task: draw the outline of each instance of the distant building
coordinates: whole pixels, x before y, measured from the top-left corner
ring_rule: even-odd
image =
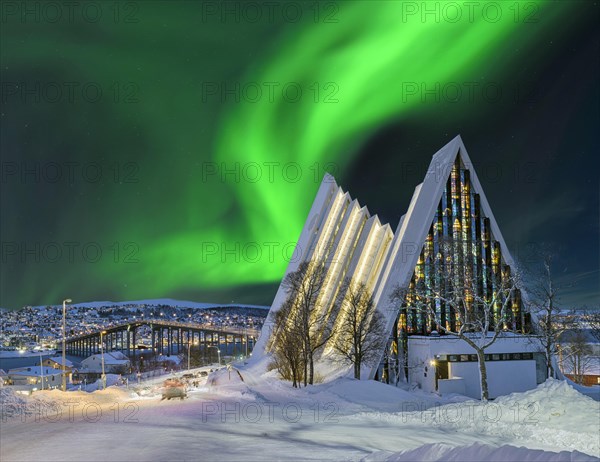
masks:
[[[73,371],[74,365],[70,360],[66,359],[63,368],[63,360],[61,356],[54,356],[56,357],[46,358],[42,363],[43,365],[51,367],[69,372],[69,373]]]
[[[27,386],[32,390],[52,389],[61,387],[62,381],[62,371],[48,366],[30,366],[18,368],[8,370],[8,380],[11,385],[20,386]]]
[[[589,363],[585,364],[583,368],[584,370],[579,374],[574,373],[573,366],[570,364],[563,367],[562,371],[565,376],[575,383],[580,383],[585,386],[600,386],[600,357],[594,357],[589,359]]]
[[[123,374],[128,373],[131,365],[130,361],[125,355],[117,351],[107,352],[93,355],[85,359],[81,362],[81,366],[79,370],[79,375],[85,375],[91,373],[96,373],[101,374],[102,370],[102,356],[104,356],[104,367],[105,373],[118,374]]]

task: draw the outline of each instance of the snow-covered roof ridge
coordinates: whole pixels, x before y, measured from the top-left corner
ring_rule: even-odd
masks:
[[[52,361],[60,365],[65,365],[68,367],[74,366],[73,365],[73,363],[69,360],[65,358],[64,362],[63,364],[63,360],[61,356],[56,356],[48,358],[48,360]]]
[[[361,203],[357,197],[353,197],[349,190],[345,190],[342,186],[338,184],[335,178],[329,173],[325,173],[320,185],[319,192],[324,186],[329,187],[333,186],[337,188],[339,194],[346,195],[349,200],[351,204],[356,204],[360,208],[362,212],[366,213],[366,216],[370,218],[378,214],[371,214],[367,205]],[[383,226],[387,223],[382,223],[380,219],[378,218],[380,226]],[[318,198],[319,193],[317,193]]]
[[[35,366],[29,366],[17,368],[12,369],[8,371],[8,375],[38,376],[45,375],[55,375],[62,374],[62,371],[59,369],[53,368],[49,366],[41,366],[37,365]]]

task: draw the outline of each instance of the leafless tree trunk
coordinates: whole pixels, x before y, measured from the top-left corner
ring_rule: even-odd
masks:
[[[327,267],[318,261],[302,262],[296,271],[287,275],[283,283],[293,304],[293,308],[297,313],[298,326],[304,341],[303,351],[304,355],[304,385],[313,384],[314,380],[314,354],[331,338],[331,326],[329,322],[328,315],[319,304],[319,300],[327,275]]]
[[[585,334],[581,331],[578,331],[573,337],[570,342],[566,344],[563,350],[564,357],[563,361],[567,369],[570,370],[574,378],[574,383],[583,384],[585,375],[592,359],[591,356],[593,352],[591,347],[587,341]]]
[[[294,388],[298,387],[304,378],[303,372],[305,363],[303,354],[304,340],[298,322],[295,318],[297,314],[293,309],[293,303],[288,299],[281,308],[273,314],[273,329],[278,335],[271,335],[271,343],[270,348],[273,353],[273,365],[278,371],[282,378],[286,380],[291,380]]]
[[[594,337],[597,342],[600,342],[600,306],[596,306],[595,308],[584,308],[584,320],[585,324],[589,327],[591,335]]]
[[[376,308],[371,293],[363,283],[356,283],[352,280],[346,279],[340,291],[340,298],[338,302],[340,309],[335,327],[336,331],[333,338],[333,349],[339,357],[353,365],[355,378],[360,380],[360,372],[362,364],[371,365],[379,359],[379,354],[385,346],[387,335],[385,320],[383,316]]]
[[[314,382],[314,358],[318,350],[331,338],[332,332],[330,320],[334,318],[322,308],[319,302],[327,274],[327,267],[323,264],[311,261],[301,263],[296,271],[288,274],[284,279],[282,284],[288,295],[285,303],[287,320],[280,319],[273,332],[276,344],[280,347],[282,340],[278,338],[287,331],[280,332],[282,324],[292,325],[294,333],[294,344],[300,339],[300,345],[295,346],[302,354],[303,381],[305,386]]]
[[[534,325],[534,332],[539,335],[539,340],[543,348],[545,357],[548,377],[556,377],[553,361],[558,352],[558,343],[562,334],[574,327],[575,317],[571,315],[567,316],[561,314],[560,295],[565,285],[558,284],[553,275],[553,261],[556,255],[548,250],[540,251],[541,262],[540,268],[534,271],[531,278],[532,282],[528,292],[531,296],[531,304],[530,309],[537,321]]]

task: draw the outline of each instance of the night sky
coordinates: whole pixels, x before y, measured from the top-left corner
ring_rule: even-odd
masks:
[[[461,135],[510,250],[519,262],[533,263],[536,249],[549,245],[559,251],[555,269],[560,282],[568,285],[562,301],[565,306],[597,305],[600,298],[599,197],[599,14],[597,2],[559,1],[482,2],[471,9],[463,2],[426,2],[432,12],[423,16],[424,2],[236,2],[101,2],[81,2],[70,11],[67,2],[29,2],[30,12],[22,11],[24,2],[2,2],[0,42],[1,66],[1,242],[0,307],[17,308],[25,305],[56,304],[68,297],[76,302],[170,297],[209,302],[270,304],[325,171],[394,230],[417,185],[422,182],[432,155],[457,134]]]

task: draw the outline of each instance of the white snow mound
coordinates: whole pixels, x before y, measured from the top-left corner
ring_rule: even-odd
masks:
[[[439,462],[479,462],[483,461],[506,462],[594,462],[600,459],[577,451],[569,452],[565,451],[555,452],[505,445],[498,447],[477,443],[467,446],[452,447],[448,445],[436,443],[437,444],[427,444],[415,449],[390,455],[383,460],[390,462],[418,461]]]
[[[386,421],[400,426],[409,425],[428,427],[434,426],[444,430],[494,435],[508,441],[538,442],[551,447],[566,448],[591,454],[600,454],[600,403],[591,398],[580,393],[564,381],[549,379],[535,389],[521,393],[514,393],[486,403],[472,400],[458,403],[443,404],[439,403],[432,406],[423,401],[403,402],[403,412],[367,412],[348,417],[358,419],[369,417],[375,421]]]

